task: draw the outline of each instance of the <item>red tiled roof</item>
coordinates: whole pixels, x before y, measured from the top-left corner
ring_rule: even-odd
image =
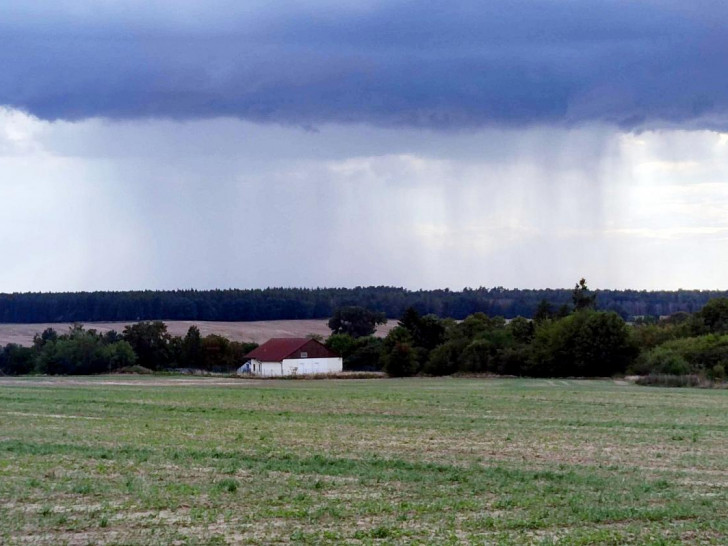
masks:
[[[301,348],[306,344],[312,341],[310,338],[272,338],[255,349],[246,355],[245,358],[254,359],[265,362],[280,362]],[[333,352],[331,356],[335,356]]]

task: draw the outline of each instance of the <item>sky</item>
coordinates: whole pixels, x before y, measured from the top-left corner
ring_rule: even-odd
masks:
[[[413,289],[505,286],[525,288],[570,287],[583,276],[593,288],[676,289],[728,289],[728,71],[728,3],[716,0],[526,0],[299,2],[65,0],[26,2],[0,1],[0,292],[299,286],[395,285]]]

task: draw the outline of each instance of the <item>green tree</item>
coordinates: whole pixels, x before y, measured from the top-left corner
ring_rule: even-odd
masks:
[[[400,377],[414,375],[419,371],[419,365],[411,334],[408,329],[401,326],[395,326],[384,339],[382,345],[382,359],[384,371],[391,376],[396,377]]]
[[[172,353],[171,346],[172,336],[168,333],[166,323],[159,321],[152,322],[141,322],[125,327],[123,331],[124,340],[130,344],[138,358],[138,364],[147,368],[155,370],[167,367],[172,363]]]
[[[450,375],[456,373],[460,365],[460,357],[464,349],[463,344],[456,341],[450,341],[442,344],[431,351],[427,362],[423,370],[426,374],[438,376]]]
[[[230,341],[223,336],[215,334],[209,334],[202,339],[202,353],[203,357],[200,366],[202,369],[214,371],[223,371],[234,366],[235,363],[231,360]]]
[[[409,307],[403,315],[398,324],[406,329],[410,332],[414,346],[423,348],[429,351],[435,348],[443,342],[445,333],[445,328],[440,319],[434,315],[429,315],[421,316],[413,307]]]
[[[186,367],[192,368],[201,366],[203,362],[203,348],[202,337],[199,328],[195,325],[191,325],[181,343],[181,364]]]
[[[372,336],[358,338],[355,342],[354,350],[344,359],[344,369],[348,371],[377,371],[381,370],[383,366],[382,359],[382,353],[383,339]]]
[[[396,342],[389,351],[385,354],[384,361],[384,369],[386,373],[392,377],[405,377],[417,374],[417,362],[415,356],[415,352],[409,343]]]
[[[231,370],[239,368],[246,361],[245,356],[246,355],[253,350],[258,347],[258,343],[248,342],[241,342],[231,341],[229,345],[228,354],[228,369]]]
[[[675,350],[667,347],[657,347],[648,351],[638,371],[645,373],[677,375],[686,375],[692,372],[690,365],[684,357]]]
[[[125,341],[121,340],[103,346],[101,350],[101,358],[107,361],[108,369],[112,371],[122,368],[132,366],[136,363],[137,357],[129,343]]]
[[[719,334],[728,333],[728,298],[713,298],[696,314],[703,321],[708,333],[714,333]]]
[[[327,338],[325,345],[346,360],[356,349],[357,343],[355,339],[349,334],[340,333],[338,334],[333,334]]]
[[[34,368],[34,353],[33,349],[15,344],[9,344],[0,349],[0,375],[24,375],[32,372]]]
[[[507,329],[497,328],[480,335],[471,341],[465,348],[462,353],[460,360],[460,370],[470,372],[483,373],[481,372],[500,373],[506,373],[504,367],[504,352],[515,345],[512,335]]]
[[[103,334],[103,342],[106,344],[110,344],[118,342],[124,340],[123,335],[116,331],[112,329]]]
[[[384,313],[376,312],[370,310],[363,307],[353,306],[337,308],[327,324],[334,334],[348,334],[355,338],[367,336],[374,334],[377,325],[385,324],[387,320]]]
[[[492,371],[492,361],[497,348],[488,340],[480,338],[474,340],[466,346],[461,356],[459,366],[460,370],[467,372],[481,372]]]
[[[507,324],[506,329],[511,335],[514,341],[521,344],[528,344],[532,341],[535,334],[535,326],[533,322],[520,316],[512,320]]]
[[[569,316],[572,311],[572,310],[568,304],[562,304],[558,309],[556,313],[555,317],[559,319]]]
[[[728,361],[728,335],[708,334],[704,335],[670,340],[644,353],[635,370],[642,373],[692,373],[713,375],[712,370],[717,366],[724,366]],[[676,372],[674,366],[672,371],[665,371],[665,362],[669,362],[673,355],[679,358],[678,362],[686,362],[689,368]]]
[[[479,336],[487,333],[493,330],[504,329],[506,324],[504,317],[489,317],[485,314],[481,312],[477,312],[467,317],[455,327],[455,332],[471,340]]]
[[[555,316],[555,312],[553,306],[550,302],[545,299],[542,299],[539,304],[533,316],[534,320],[537,322],[539,322],[553,318]]]
[[[41,345],[36,346],[36,354],[35,365],[38,372],[57,375],[88,374],[105,373],[123,367],[132,365],[136,360],[136,356],[130,345],[124,341],[106,343],[105,337],[93,329],[86,330],[80,325],[73,325],[67,334],[59,336],[55,339],[50,338]]]
[[[55,342],[58,338],[58,333],[52,328],[47,328],[40,334],[35,333],[33,340],[33,344],[35,348],[39,348],[43,346],[46,342]]]
[[[583,277],[576,285],[572,293],[572,299],[575,311],[579,311],[589,309],[595,309],[596,305],[596,294],[592,293],[587,286],[586,281]]]
[[[528,370],[528,375],[549,376],[608,376],[623,372],[636,356],[637,352],[626,324],[615,312],[599,312],[587,309],[558,320],[545,322],[538,325],[534,341],[534,366]]]

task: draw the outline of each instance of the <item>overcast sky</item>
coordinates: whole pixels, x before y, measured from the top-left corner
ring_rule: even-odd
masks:
[[[392,285],[419,288],[479,286],[570,287],[583,275],[594,288],[728,288],[728,3],[721,0],[672,1],[541,0],[297,2],[65,0],[26,2],[0,1],[0,292],[105,289]]]

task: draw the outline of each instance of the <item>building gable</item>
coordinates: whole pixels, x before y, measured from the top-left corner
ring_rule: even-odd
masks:
[[[257,360],[263,362],[281,362],[285,359],[316,358],[335,358],[340,356],[321,343],[315,340],[307,338],[272,338],[247,354],[245,358]]]
[[[293,351],[284,358],[289,359],[321,358],[335,358],[340,356],[318,341],[312,339],[308,339],[307,342]]]

